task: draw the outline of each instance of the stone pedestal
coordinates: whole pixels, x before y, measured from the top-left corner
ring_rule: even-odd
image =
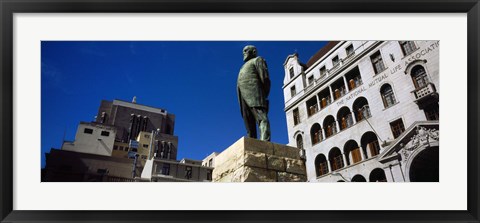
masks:
[[[215,157],[215,167],[213,171],[213,182],[304,182],[307,180],[304,161],[300,157],[300,150],[294,147],[262,141],[255,139],[243,137],[221,153]]]

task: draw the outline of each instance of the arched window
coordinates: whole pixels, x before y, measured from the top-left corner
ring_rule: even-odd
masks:
[[[314,145],[320,142],[322,139],[321,127],[320,126],[318,123],[315,123],[312,127],[310,131],[311,137],[311,141],[313,146]]]
[[[303,148],[303,139],[302,135],[298,135],[296,139],[297,147],[298,149],[302,150]]]
[[[415,88],[417,89],[425,87],[429,82],[428,77],[423,66],[419,65],[416,66],[411,69],[411,75]]]
[[[320,154],[316,157],[315,161],[315,165],[317,177],[320,176],[327,174],[329,172],[328,169],[328,165],[327,160],[325,156],[326,155]]]
[[[332,148],[329,153],[329,159],[332,169],[331,171],[334,171],[343,167],[344,167],[344,164],[342,154],[340,150],[340,149],[336,148]]]
[[[325,135],[326,139],[337,132],[335,120],[333,116],[330,115],[326,117],[323,123]]]
[[[387,182],[385,173],[383,169],[377,168],[373,170],[372,171],[370,174],[369,179],[370,182]]]
[[[353,124],[353,118],[351,113],[348,107],[342,107],[339,111],[337,115],[337,119],[339,123],[340,129],[341,130],[351,127]]]
[[[380,146],[376,134],[370,131],[362,135],[361,141],[361,145],[364,152],[367,156],[368,157],[373,157],[379,154],[380,152]]]
[[[358,174],[359,175],[355,175],[352,179],[351,182],[367,182],[366,180],[362,175]]]
[[[350,140],[346,142],[344,148],[344,153],[348,159],[347,160],[347,165],[351,165],[361,161],[362,159],[362,157],[360,149],[356,141],[352,140]]]
[[[380,90],[384,105],[385,108],[387,108],[395,104],[396,103],[396,99],[395,98],[394,93],[391,86],[388,84],[384,84],[381,88],[381,90]]]
[[[355,115],[356,119],[357,123],[358,122],[366,118],[372,117],[371,116],[369,105],[367,99],[363,97],[358,97],[353,104],[353,111]]]

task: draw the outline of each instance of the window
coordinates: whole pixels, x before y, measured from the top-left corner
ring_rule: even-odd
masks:
[[[85,128],[84,131],[85,134],[92,134],[93,133],[93,129],[87,128]]]
[[[300,135],[298,135],[296,140],[297,146],[298,149],[302,150],[303,148],[303,137]]]
[[[212,170],[207,170],[207,180],[212,180]]]
[[[352,158],[353,164],[358,162],[362,160],[361,155],[360,148],[356,148],[351,151],[352,154]]]
[[[310,131],[311,137],[312,145],[314,145],[318,143],[322,140],[322,135],[320,125],[317,123],[315,123],[312,127]]]
[[[300,123],[300,119],[299,112],[298,108],[297,108],[293,110],[293,115],[294,125],[296,125]]]
[[[427,120],[439,120],[439,108],[438,103],[437,103],[430,105],[424,109],[424,110]]]
[[[141,159],[147,159],[147,156],[145,155],[141,155]]]
[[[372,117],[371,116],[370,109],[369,110],[369,106],[368,104],[358,109],[357,116],[357,121],[360,121],[366,118]]]
[[[317,177],[320,176],[324,175],[328,173],[328,165],[326,157],[322,154],[320,154],[316,157],[315,161],[315,165],[317,169]]]
[[[192,178],[192,167],[190,166],[186,166],[185,171],[185,178],[188,179]]]
[[[334,157],[331,164],[332,164],[332,171],[342,168],[344,164],[343,165],[343,160],[341,154],[339,155]]]
[[[296,94],[296,90],[295,86],[292,86],[290,90],[291,92],[291,97],[294,97]]]
[[[416,89],[422,88],[426,86],[429,83],[427,75],[424,68],[422,66],[418,65],[413,68],[412,69],[411,73],[412,79],[414,83]]]
[[[340,57],[336,56],[332,58],[332,61],[333,67],[337,67],[335,66],[339,65],[339,58]]]
[[[313,115],[318,112],[318,108],[317,97],[315,96],[313,97],[306,102],[307,112],[307,113],[309,117]]]
[[[144,137],[148,139],[150,138],[150,135],[149,134],[145,134]]]
[[[383,62],[380,52],[379,50],[378,52],[374,53],[371,57],[371,59],[375,74],[376,74],[380,73],[386,69]]]
[[[402,49],[403,54],[406,56],[412,53],[413,52],[417,49],[415,45],[414,41],[401,41],[399,42]]]
[[[326,72],[326,67],[324,66],[323,65],[320,69],[320,77],[321,77],[325,76]]]
[[[353,45],[350,45],[346,47],[347,58],[348,57],[349,57],[353,55],[354,54],[354,50]]]
[[[308,76],[308,85],[310,85],[314,83],[314,77],[312,74],[309,78]]]
[[[326,161],[321,163],[320,163],[318,167],[319,169],[319,174],[320,176],[324,175],[328,173],[328,166]]]
[[[147,144],[143,144],[143,146],[142,144],[143,148],[148,148],[150,146]]]
[[[381,90],[381,94],[385,109],[392,106],[397,103],[391,86],[388,84],[386,84],[382,86]]]
[[[170,164],[166,163],[163,163],[162,167],[161,172],[160,174],[165,175],[169,175],[170,168]]]
[[[405,128],[402,119],[399,119],[395,121],[390,123],[390,125],[394,138],[396,138],[402,134],[405,130]]]
[[[211,158],[208,162],[208,167],[213,167],[213,158]]]
[[[290,78],[293,78],[294,76],[294,68],[292,67],[291,66],[289,70]]]
[[[372,157],[378,155],[380,151],[380,148],[378,140],[374,140],[376,141],[373,141],[367,144],[368,149],[369,147],[370,152],[370,156]]]
[[[111,132],[106,131],[102,131],[101,134],[101,136],[107,136],[108,137],[110,133]]]
[[[114,145],[113,148],[113,150],[118,150],[118,146],[116,145]]]

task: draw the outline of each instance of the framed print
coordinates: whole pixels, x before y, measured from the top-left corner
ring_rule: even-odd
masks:
[[[478,84],[478,1],[427,1],[401,2],[342,1],[337,3],[321,1],[300,2],[276,1],[245,2],[195,1],[172,2],[159,0],[146,2],[114,1],[67,2],[59,1],[2,1],[2,57],[1,168],[1,222],[74,222],[114,222],[118,221],[187,222],[217,221],[248,222],[286,221],[290,222],[373,221],[380,219],[407,222],[423,221],[478,222]]]

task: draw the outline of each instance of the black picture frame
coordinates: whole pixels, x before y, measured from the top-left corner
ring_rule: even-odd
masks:
[[[1,83],[0,98],[1,102],[0,139],[0,175],[0,216],[1,222],[141,222],[333,222],[361,222],[384,221],[411,222],[479,222],[479,170],[478,135],[479,89],[479,18],[480,6],[478,0],[429,0],[407,1],[387,0],[383,1],[367,0],[307,0],[303,1],[285,0],[260,0],[256,1],[238,0],[227,1],[215,0],[145,0],[140,2],[133,0],[98,0],[82,1],[52,0],[0,0],[1,18],[1,58],[0,62],[1,72]],[[96,13],[147,13],[160,12],[201,13],[205,12],[214,13],[304,13],[308,12],[319,13],[387,13],[413,12],[424,13],[467,13],[468,39],[468,157],[468,210],[464,211],[27,211],[13,210],[13,127],[13,13],[48,13],[79,13],[83,12]]]

